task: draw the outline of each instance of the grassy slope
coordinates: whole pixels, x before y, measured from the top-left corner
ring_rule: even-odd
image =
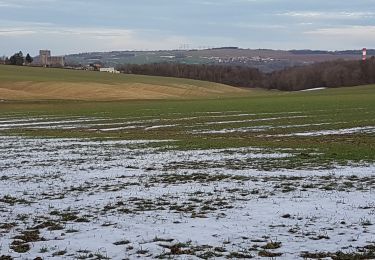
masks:
[[[149,84],[168,85],[181,83],[180,79],[158,77],[154,77],[131,75],[114,75],[107,73],[100,73],[87,71],[46,68],[27,67],[7,66],[0,66],[0,81],[16,82],[23,81],[48,82],[72,82],[76,83],[83,82],[91,82],[108,84],[127,83],[133,83],[135,82]],[[189,83],[195,83],[201,86],[206,86],[207,82],[193,81],[188,80],[182,82]]]
[[[182,149],[191,148],[218,148],[251,146],[275,148],[309,149],[323,154],[306,158],[301,154],[301,161],[316,161],[320,163],[327,161],[362,161],[375,161],[375,141],[374,134],[355,134],[320,136],[279,137],[275,135],[306,131],[314,131],[369,126],[375,126],[375,85],[357,87],[333,89],[309,92],[273,92],[259,91],[252,95],[215,99],[169,100],[142,100],[122,102],[117,101],[107,102],[57,101],[34,101],[0,102],[0,116],[6,116],[10,113],[22,113],[15,117],[44,116],[48,115],[81,116],[94,117],[99,115],[114,119],[147,116],[151,119],[163,119],[163,124],[179,124],[175,127],[151,130],[133,129],[111,132],[96,132],[81,130],[41,130],[13,129],[9,132],[2,132],[2,134],[20,134],[34,136],[114,138],[127,139],[177,139],[176,145]],[[216,134],[192,134],[189,130],[220,130],[226,128],[249,127],[264,125],[264,122],[241,122],[222,125],[218,124],[204,125],[202,124],[219,120],[238,120],[239,118],[229,116],[225,119],[205,118],[200,118],[185,120],[178,120],[185,117],[195,117],[202,112],[221,112],[228,113],[228,111],[242,111],[239,113],[263,113],[300,112],[307,118],[282,119],[266,123],[275,126],[332,123],[332,125],[319,125],[294,128],[280,128],[270,129],[261,133],[267,135],[274,135],[266,138],[255,132]],[[158,84],[172,84],[184,81],[179,79],[131,76],[119,76],[119,79],[107,74],[56,70],[52,70],[47,76],[38,74],[31,68],[23,68],[28,75],[22,75],[21,80],[29,79],[49,81],[68,81],[87,80],[99,82],[120,81],[141,81],[151,83],[158,81]],[[3,75],[4,67],[0,67],[0,80],[15,81],[14,74]],[[210,84],[205,82],[193,81],[194,84]],[[68,73],[61,79],[61,73]]]
[[[155,99],[213,97],[247,95],[255,91],[245,90],[224,85],[208,82],[184,79],[131,75],[114,75],[106,73],[57,69],[52,69],[25,67],[0,66],[0,99],[13,100],[52,100],[56,99],[71,100],[112,100],[135,99]]]

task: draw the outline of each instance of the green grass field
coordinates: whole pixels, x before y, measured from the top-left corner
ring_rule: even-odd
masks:
[[[359,162],[364,161],[371,162],[375,160],[375,138],[373,130],[362,130],[371,127],[375,127],[375,85],[358,87],[331,89],[307,92],[256,91],[236,97],[212,99],[168,100],[141,100],[93,102],[59,100],[51,101],[30,101],[24,100],[0,102],[0,116],[2,120],[9,119],[17,120],[36,118],[43,120],[53,117],[71,118],[75,117],[86,118],[93,121],[98,117],[106,119],[107,132],[104,126],[97,126],[93,129],[83,125],[66,129],[62,127],[50,128],[36,128],[24,126],[0,129],[1,135],[20,135],[44,137],[65,137],[74,138],[78,137],[108,139],[172,139],[175,149],[221,148],[242,147],[260,147],[274,149],[292,149],[300,154],[299,161],[290,162],[291,167],[302,162],[315,164]],[[139,80],[150,83],[171,84],[180,84],[186,80],[177,79],[120,75],[116,76],[98,73],[52,70],[47,76],[40,68],[36,74],[33,68],[23,68],[22,75],[15,73],[13,68],[1,67],[0,81],[15,81],[21,80],[34,81],[82,81],[99,82]],[[296,135],[296,133],[318,132],[318,135]],[[343,132],[333,134],[319,133],[319,131],[338,131]],[[205,86],[206,82],[192,82]]]

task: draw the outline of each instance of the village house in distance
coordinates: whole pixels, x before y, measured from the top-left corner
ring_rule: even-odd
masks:
[[[52,67],[64,67],[65,65],[65,57],[63,56],[51,56],[51,51],[49,50],[40,50],[39,52],[39,56],[35,57],[33,63],[31,64],[35,66]]]

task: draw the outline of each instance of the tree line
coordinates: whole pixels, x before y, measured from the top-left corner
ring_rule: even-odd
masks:
[[[375,58],[373,57],[365,61],[351,61],[339,60],[313,64],[305,66],[289,68],[269,73],[262,72],[255,68],[244,67],[240,66],[206,65],[196,65],[172,63],[166,63],[144,64],[140,65],[132,64],[120,65],[117,69],[126,74],[134,74],[171,77],[184,78],[208,81],[225,84],[238,87],[275,89],[282,90],[293,91],[314,88],[325,87],[329,88],[345,86],[352,86],[370,84],[375,84]]]
[[[255,82],[260,82],[263,77],[262,73],[258,69],[241,66],[206,65],[195,65],[175,63],[155,63],[153,64],[144,64],[140,65],[134,64],[128,64],[116,67],[123,73],[158,76],[184,78],[207,81],[222,83],[234,86],[245,87],[252,87]]]
[[[22,51],[20,51],[9,57],[7,57],[5,56],[0,58],[0,63],[3,63],[7,65],[12,65],[21,66],[30,64],[33,62],[33,58],[31,57],[29,53],[25,56],[24,56]]]
[[[373,56],[371,59],[364,61],[349,61],[339,60],[314,64],[307,66],[290,68],[268,74],[264,77],[262,86],[269,89],[290,90],[299,90],[323,87],[330,88],[371,84],[375,84],[375,59]]]

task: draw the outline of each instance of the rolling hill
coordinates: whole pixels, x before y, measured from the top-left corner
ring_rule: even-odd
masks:
[[[165,62],[169,62],[185,64],[219,64],[244,66],[257,68],[264,72],[271,72],[290,67],[307,65],[312,63],[330,61],[339,59],[348,60],[360,60],[362,57],[362,50],[334,51],[290,50],[291,51],[262,49],[243,49],[230,47],[228,48],[220,48],[196,50],[172,50],[150,51],[123,51],[99,52],[72,54],[66,56],[67,63],[71,65],[87,65],[91,63],[102,63],[108,66],[116,66],[126,64],[148,64]],[[368,50],[368,56],[375,55],[375,50]]]
[[[57,69],[26,67],[4,66],[0,66],[0,100],[74,100],[97,101],[124,100],[170,99],[180,99],[211,98],[233,96],[245,96],[257,92],[215,83],[194,80],[147,76],[129,75],[115,75],[107,73]]]

